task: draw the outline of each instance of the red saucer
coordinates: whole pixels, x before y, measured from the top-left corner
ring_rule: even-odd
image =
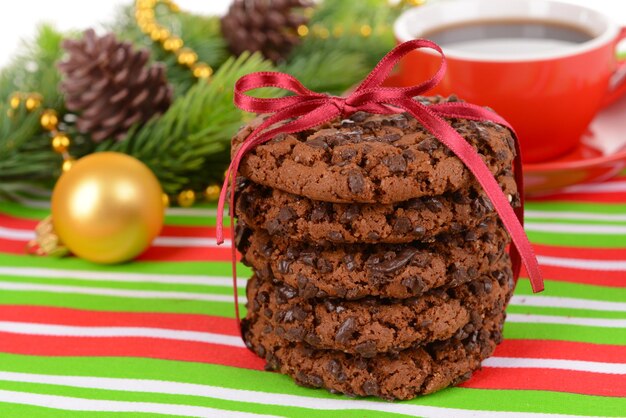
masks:
[[[525,190],[527,195],[538,195],[551,193],[570,185],[593,181],[601,181],[613,177],[626,168],[626,97],[623,97],[605,109],[592,121],[587,134],[583,136],[577,148],[568,154],[553,161],[524,165]]]

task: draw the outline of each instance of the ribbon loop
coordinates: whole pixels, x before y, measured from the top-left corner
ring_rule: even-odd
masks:
[[[446,61],[442,49],[434,42],[424,39],[417,39],[400,44],[385,56],[362,83],[347,97],[339,97],[318,93],[307,89],[293,76],[277,72],[264,72],[248,74],[238,80],[235,86],[234,101],[239,108],[251,112],[273,114],[250,134],[236,152],[228,169],[218,204],[217,221],[217,243],[223,243],[223,212],[230,185],[229,213],[231,220],[231,236],[234,236],[234,187],[239,165],[247,152],[281,133],[292,133],[315,127],[340,115],[344,117],[358,111],[381,114],[407,112],[417,119],[422,125],[457,156],[474,175],[487,194],[512,239],[511,256],[515,281],[518,277],[521,263],[525,265],[534,293],[543,290],[543,279],[531,245],[523,229],[523,183],[519,145],[514,140],[517,153],[514,163],[514,173],[522,204],[520,208],[513,209],[489,169],[475,149],[460,136],[443,118],[452,117],[494,122],[506,127],[515,135],[513,128],[501,117],[486,109],[469,103],[450,102],[425,106],[412,98],[427,92],[441,81],[446,71]],[[407,53],[420,48],[432,49],[442,57],[440,67],[431,78],[415,86],[407,87],[382,87],[393,68]],[[295,95],[278,98],[261,98],[250,96],[246,92],[263,87],[273,87],[290,91]],[[236,312],[239,319],[236,285],[236,250],[233,244],[232,251]]]

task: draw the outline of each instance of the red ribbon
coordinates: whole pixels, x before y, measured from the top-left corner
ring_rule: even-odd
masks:
[[[234,237],[234,186],[240,162],[247,152],[281,133],[293,133],[317,126],[340,116],[346,116],[358,111],[380,114],[410,113],[431,133],[460,159],[474,175],[487,194],[512,239],[510,251],[515,281],[519,277],[521,261],[526,268],[534,292],[543,291],[543,279],[533,250],[523,229],[524,200],[521,155],[518,143],[514,140],[517,153],[514,163],[514,173],[521,200],[520,207],[513,209],[494,177],[475,149],[458,134],[443,118],[448,117],[494,122],[509,128],[515,136],[513,128],[500,116],[482,107],[463,102],[449,102],[426,106],[414,100],[414,96],[422,95],[440,82],[446,70],[445,56],[438,45],[428,40],[418,39],[402,43],[387,54],[360,85],[347,97],[332,96],[315,92],[306,88],[293,76],[277,72],[261,72],[245,75],[236,82],[234,93],[234,102],[240,109],[250,112],[272,114],[246,138],[231,161],[220,196],[217,213],[217,240],[219,244],[223,243],[223,213],[230,182],[230,195],[229,206],[231,237]],[[442,57],[439,69],[431,79],[411,87],[381,87],[393,68],[405,54],[420,47],[436,50]],[[258,98],[246,95],[247,91],[263,87],[277,87],[293,92],[293,96],[277,98]],[[236,250],[233,242],[232,248],[233,274],[236,316],[239,320],[236,279]],[[275,128],[271,128],[279,122],[287,122]]]

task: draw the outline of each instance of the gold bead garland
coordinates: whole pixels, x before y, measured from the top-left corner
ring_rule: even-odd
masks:
[[[58,129],[59,118],[55,110],[51,109],[44,109],[41,114],[39,119],[41,127],[46,131],[50,132],[51,138],[51,146],[54,152],[62,155],[63,159],[62,168],[63,172],[69,170],[74,159],[71,156],[68,151],[71,141],[68,135]],[[17,110],[23,104],[25,109],[29,112],[33,112],[41,106],[43,101],[42,95],[38,93],[30,93],[14,92],[9,99],[9,103],[11,110]]]
[[[158,3],[165,5],[172,13],[176,13],[180,12],[180,8],[171,0],[136,0],[135,11],[135,19],[138,26],[142,32],[149,36],[155,42],[160,43],[163,50],[176,55],[177,61],[180,65],[189,68],[195,78],[200,79],[209,79],[213,73],[213,69],[206,63],[198,61],[198,54],[190,48],[184,46],[184,41],[180,38],[171,34],[169,30],[158,23],[155,14],[155,8]]]

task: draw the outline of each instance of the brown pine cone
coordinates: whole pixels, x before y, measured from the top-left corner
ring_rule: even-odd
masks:
[[[221,29],[232,53],[238,56],[245,51],[261,51],[265,57],[275,62],[285,59],[293,47],[300,41],[297,32],[298,25],[306,24],[308,20],[299,9],[312,6],[311,0],[235,0],[230,7],[228,13],[221,19]]]
[[[154,116],[163,113],[171,104],[172,90],[166,80],[165,67],[161,64],[146,65],[150,54],[146,49],[135,50],[130,43],[118,41],[112,33],[99,37],[89,28],[81,40],[64,40],[62,45],[69,57],[58,65],[64,77],[60,87],[65,96],[67,110],[77,113],[76,127],[82,133],[89,134],[94,142],[98,142],[111,138],[121,140],[132,125],[144,123]]]

